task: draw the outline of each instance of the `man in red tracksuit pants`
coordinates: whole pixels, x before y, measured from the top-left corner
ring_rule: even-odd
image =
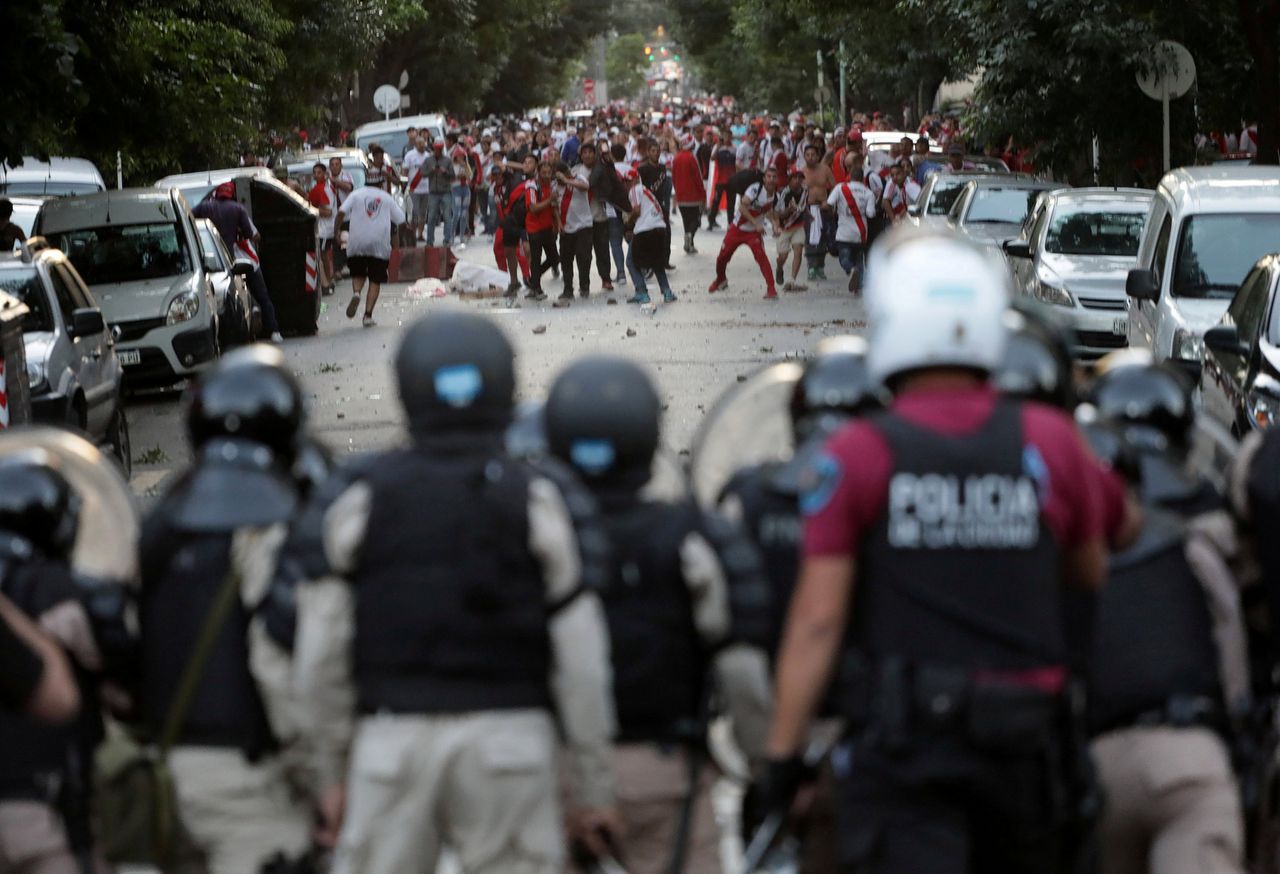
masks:
[[[509,267],[504,230],[509,209],[508,201],[516,187],[511,174],[505,170],[500,163],[495,161],[490,170],[491,182],[496,213],[496,220],[493,249],[496,262],[501,270],[508,271]],[[530,271],[527,253],[520,247],[517,234],[515,250],[520,271],[527,284],[530,276]]]
[[[736,218],[727,231],[716,262],[716,277],[707,291],[711,293],[727,288],[726,268],[734,252],[742,245],[747,245],[751,250],[767,284],[766,299],[777,300],[777,293],[771,264],[763,244],[764,221],[772,210],[777,190],[777,174],[772,166],[765,171],[763,181],[749,186],[740,199]]]

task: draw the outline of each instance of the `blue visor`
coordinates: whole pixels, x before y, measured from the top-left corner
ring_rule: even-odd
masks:
[[[456,408],[466,408],[473,404],[483,390],[483,378],[478,368],[472,364],[460,364],[437,369],[434,375],[434,384],[437,397],[448,406]]]
[[[616,451],[611,441],[600,439],[584,439],[573,442],[570,452],[572,464],[587,474],[598,475],[608,471],[613,465],[616,459]]]

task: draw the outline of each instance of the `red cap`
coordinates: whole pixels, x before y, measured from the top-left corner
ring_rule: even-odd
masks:
[[[444,147],[444,143],[438,140],[432,143],[432,149],[442,151]]]
[[[856,128],[848,135],[847,140],[850,142],[862,142],[864,138],[861,130]]]
[[[235,196],[235,183],[232,181],[227,181],[218,185],[215,189],[215,198],[220,199],[233,199]]]

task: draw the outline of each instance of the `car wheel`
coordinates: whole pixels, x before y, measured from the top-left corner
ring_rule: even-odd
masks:
[[[117,407],[109,423],[106,436],[107,444],[120,467],[122,472],[127,480],[131,477],[132,468],[131,443],[127,417],[124,405],[123,394],[117,401]]]

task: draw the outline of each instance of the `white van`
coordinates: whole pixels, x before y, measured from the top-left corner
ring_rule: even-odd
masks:
[[[46,162],[27,155],[16,167],[0,162],[0,196],[24,195],[29,196],[65,196],[89,194],[106,190],[105,182],[100,172],[92,162],[82,158],[52,157]]]
[[[380,144],[390,159],[399,164],[408,145],[407,128],[427,129],[430,139],[435,140],[443,139],[445,132],[445,117],[440,114],[424,114],[368,123],[357,128],[354,133],[355,145],[367,154],[374,143]]]
[[[177,189],[134,188],[98,194],[48,200],[42,207],[33,230],[65,253],[92,292],[117,337],[115,352],[131,388],[167,387],[208,367],[219,355],[216,293],[206,269],[200,242],[187,202]]]
[[[1238,165],[1179,168],[1165,175],[1157,188],[1138,253],[1138,266],[1127,275],[1127,336],[1130,346],[1151,349],[1157,361],[1172,360],[1197,373],[1203,353],[1203,333],[1218,322],[1247,274],[1261,257],[1280,250],[1280,168]]]

